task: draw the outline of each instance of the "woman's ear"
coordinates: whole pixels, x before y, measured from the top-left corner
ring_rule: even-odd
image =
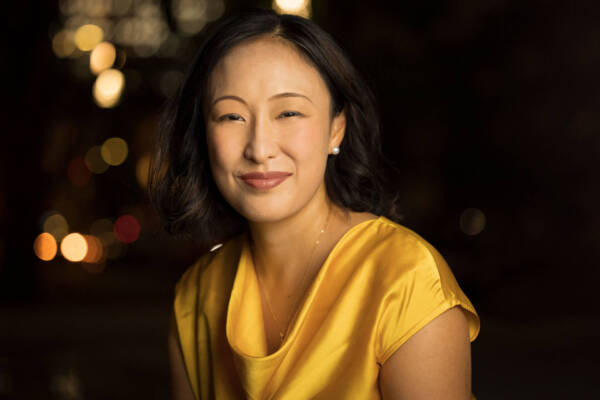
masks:
[[[342,110],[332,119],[330,132],[329,145],[329,152],[334,147],[339,147],[344,137],[346,129],[346,119],[345,112],[346,111]]]

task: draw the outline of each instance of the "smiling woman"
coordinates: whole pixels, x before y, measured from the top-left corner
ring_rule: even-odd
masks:
[[[221,59],[211,74],[209,96],[216,97],[206,115],[206,134],[211,170],[220,193],[237,212],[255,223],[274,222],[298,213],[312,200],[321,201],[326,197],[324,179],[327,157],[333,147],[339,146],[344,136],[345,124],[344,112],[331,116],[329,91],[316,69],[297,52],[286,40],[268,35],[263,35],[235,47]]]
[[[151,169],[150,188],[155,207],[164,215],[169,232],[189,231],[208,246],[223,245],[201,256],[177,282],[169,346],[175,398],[327,399],[468,398],[470,393],[470,341],[476,337],[480,326],[477,314],[439,253],[417,234],[399,224],[394,194],[383,182],[379,126],[372,93],[332,38],[308,19],[266,11],[257,11],[231,17],[218,24],[202,45],[181,90],[166,112]]]

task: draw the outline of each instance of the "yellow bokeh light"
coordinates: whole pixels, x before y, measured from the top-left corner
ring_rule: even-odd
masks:
[[[52,48],[57,57],[64,58],[72,55],[76,48],[74,40],[74,35],[72,31],[65,30],[61,30],[53,36],[52,41]]]
[[[121,138],[117,137],[113,137],[106,140],[103,144],[101,148],[101,155],[103,160],[108,164],[112,166],[117,166],[121,164],[126,160],[128,153],[128,147],[126,141]]]
[[[113,44],[109,42],[101,42],[91,51],[90,56],[90,69],[93,73],[97,75],[103,71],[112,67],[116,59],[116,50]]]
[[[87,24],[78,28],[75,33],[74,37],[74,41],[76,45],[80,50],[85,51],[90,51],[103,40],[104,34],[103,30],[99,26],[92,24]]]
[[[125,81],[123,73],[116,69],[107,69],[100,73],[96,79],[93,89],[93,95],[96,102],[100,107],[107,108],[115,106],[119,100],[124,87]]]
[[[57,243],[54,237],[50,233],[44,232],[37,236],[34,242],[34,252],[38,258],[44,261],[50,261],[56,256],[57,252]]]
[[[60,214],[56,213],[47,217],[43,222],[42,229],[53,236],[55,240],[60,242],[68,233],[68,224],[65,218]]]
[[[107,170],[109,166],[103,159],[101,155],[101,146],[94,146],[89,149],[84,158],[86,165],[90,171],[97,174],[101,174]]]
[[[60,248],[62,254],[64,258],[72,262],[78,262],[84,260],[87,254],[88,250],[88,245],[86,240],[84,236],[78,233],[71,233],[64,238],[61,243]]]
[[[136,174],[137,180],[139,184],[142,188],[146,188],[148,181],[150,159],[150,155],[143,155],[138,161],[136,165]]]
[[[306,18],[310,17],[311,11],[311,4],[310,0],[273,0],[272,8],[281,13],[298,15]]]

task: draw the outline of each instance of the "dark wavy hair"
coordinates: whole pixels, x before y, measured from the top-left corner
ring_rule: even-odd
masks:
[[[209,85],[209,77],[216,64],[234,47],[250,39],[268,35],[289,41],[318,70],[331,95],[331,117],[344,110],[346,117],[346,130],[339,154],[328,158],[325,175],[326,190],[330,200],[341,207],[355,211],[368,211],[397,221],[401,218],[395,206],[397,195],[385,185],[383,167],[388,166],[381,149],[380,126],[374,95],[345,54],[330,35],[309,19],[291,15],[281,15],[269,10],[252,10],[226,18],[214,26],[203,42],[177,94],[168,104],[161,121],[157,144],[150,164],[149,185],[150,198],[155,208],[165,221],[165,229],[171,233],[191,233],[198,236],[203,245],[210,246],[223,241],[247,228],[246,220],[229,205],[219,192],[210,170],[205,133],[204,107]]]

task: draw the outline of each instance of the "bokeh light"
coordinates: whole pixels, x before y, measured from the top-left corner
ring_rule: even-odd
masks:
[[[104,255],[107,259],[115,259],[121,257],[125,252],[126,246],[117,239],[114,232],[114,224],[110,219],[104,218],[93,222],[90,229],[91,234],[97,237],[103,245]]]
[[[93,95],[96,102],[100,107],[105,108],[114,107],[120,99],[125,83],[125,78],[122,72],[113,68],[102,71],[97,77],[93,87]]]
[[[150,155],[144,155],[137,161],[136,168],[136,177],[139,185],[144,189],[147,187],[149,171],[150,159]]]
[[[113,44],[109,42],[101,42],[91,51],[90,56],[90,69],[93,73],[97,75],[103,71],[112,67],[115,62],[117,53],[115,48]]]
[[[74,36],[74,41],[76,45],[80,50],[85,51],[90,51],[103,40],[104,34],[103,30],[99,26],[92,24],[85,24],[77,29]]]
[[[117,137],[113,137],[106,140],[101,147],[101,157],[108,165],[115,166],[121,165],[126,159],[128,154],[128,147],[126,142],[124,139]]]
[[[273,0],[272,8],[280,13],[291,14],[302,16],[307,18],[310,17],[311,11],[311,4],[310,0]]]
[[[84,235],[88,246],[88,252],[83,260],[82,267],[85,270],[90,273],[97,274],[103,272],[106,266],[104,261],[106,260],[106,256],[104,247],[104,243],[97,237],[93,235]]]
[[[104,257],[103,246],[101,241],[96,236],[92,235],[84,235],[87,244],[88,250],[85,256],[82,261],[86,263],[98,263],[102,261]]]
[[[61,30],[54,35],[52,39],[52,48],[54,52],[57,57],[62,58],[68,57],[73,54],[76,49],[76,46],[74,40],[74,32],[67,30]]]
[[[45,232],[38,235],[34,241],[34,251],[36,255],[40,260],[47,261],[53,260],[57,253],[57,243],[53,235],[49,233]]]
[[[68,233],[69,229],[67,221],[64,216],[58,213],[53,212],[45,218],[42,223],[42,227],[43,231],[52,235],[57,242],[60,242]]]
[[[66,260],[73,262],[79,262],[85,259],[88,250],[88,245],[86,240],[84,236],[78,233],[71,233],[62,240],[60,247],[61,253]]]
[[[480,209],[474,208],[468,208],[463,211],[460,217],[459,224],[462,231],[466,234],[472,236],[477,235],[481,233],[485,227],[486,223],[486,218],[484,213]]]
[[[126,214],[121,216],[115,221],[114,226],[114,234],[118,240],[124,243],[131,243],[135,242],[138,238],[140,233],[141,228],[139,222],[134,216],[129,214]]]
[[[172,7],[172,13],[177,22],[177,25],[181,33],[185,35],[193,35],[201,31],[205,25],[208,19],[206,14],[207,12],[208,4],[207,0],[173,0],[171,7]]]
[[[74,186],[81,187],[85,186],[90,181],[91,175],[90,170],[89,170],[83,157],[78,156],[73,159],[69,164],[67,171],[67,175],[70,181]]]
[[[94,146],[89,149],[85,156],[84,160],[87,167],[90,171],[96,174],[100,174],[106,171],[110,167],[103,159],[101,155],[101,146]]]

